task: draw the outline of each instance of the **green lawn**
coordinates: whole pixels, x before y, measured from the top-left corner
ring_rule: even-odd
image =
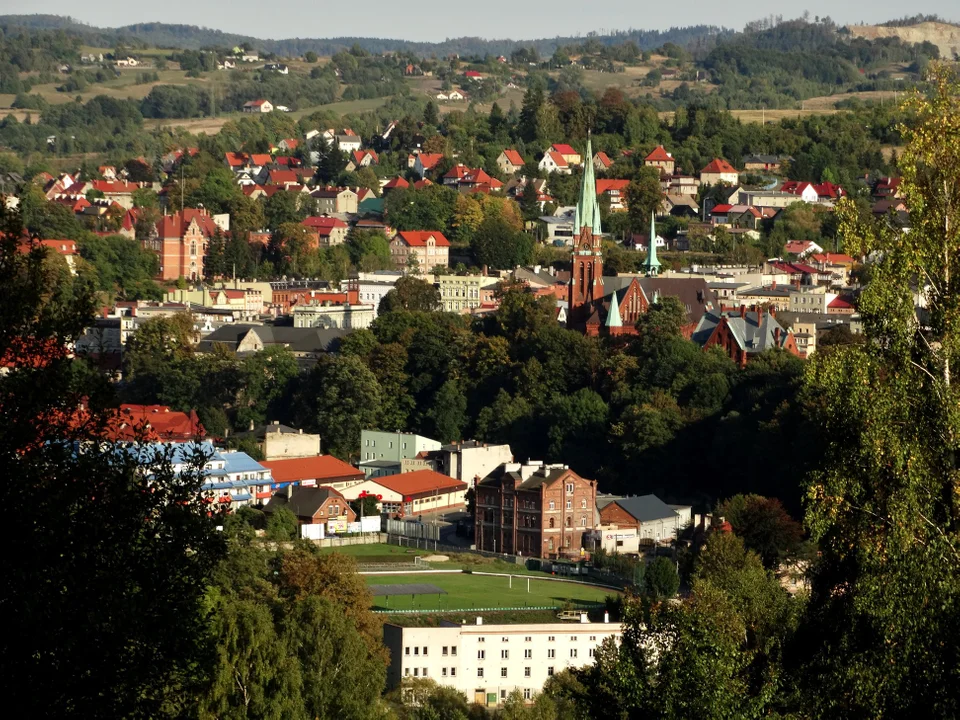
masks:
[[[512,589],[510,578],[469,574],[411,574],[407,575],[364,575],[367,585],[425,583],[434,585],[446,591],[446,595],[375,597],[373,607],[377,610],[469,610],[475,608],[563,607],[568,603],[603,603],[606,596],[618,594],[615,590],[572,583],[560,582],[534,577],[512,577]]]

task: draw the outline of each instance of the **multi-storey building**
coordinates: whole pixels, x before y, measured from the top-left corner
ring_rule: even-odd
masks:
[[[479,482],[476,489],[475,535],[478,549],[543,558],[580,557],[587,546],[587,535],[597,526],[596,507],[596,481],[583,478],[564,465],[506,463]]]
[[[527,701],[541,691],[548,678],[563,670],[592,664],[598,646],[608,637],[619,643],[623,627],[618,623],[589,623],[583,615],[581,623],[516,624],[483,625],[479,617],[475,625],[441,621],[440,627],[406,627],[390,624],[384,625],[384,641],[391,654],[386,676],[389,688],[397,687],[404,679],[425,677],[458,690],[471,702],[491,707],[502,704],[513,690],[520,690]]]
[[[442,309],[446,312],[454,312],[463,313],[480,307],[482,302],[482,289],[500,282],[499,278],[480,275],[438,275],[436,285],[440,292]]]
[[[440,442],[429,438],[411,433],[373,430],[361,430],[361,453],[362,461],[387,460],[399,464],[404,459],[411,459],[423,452],[435,452],[440,450],[442,446]]]

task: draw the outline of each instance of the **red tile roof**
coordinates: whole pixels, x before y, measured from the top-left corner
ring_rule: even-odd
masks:
[[[524,161],[522,157],[519,152],[514,149],[505,149],[503,152],[508,162],[516,166],[520,166],[524,165]]]
[[[328,481],[340,479],[355,479],[362,480],[365,476],[359,469],[330,455],[322,455],[313,457],[266,461],[262,461],[262,465],[270,470],[275,482],[294,482],[307,480]]]
[[[135,183],[130,183],[123,181],[106,181],[96,180],[91,183],[93,189],[108,194],[131,194],[141,187]]]
[[[718,158],[711,161],[701,172],[701,174],[706,173],[718,174],[721,173],[737,173],[736,169],[726,161]]]
[[[417,156],[423,168],[429,170],[436,166],[444,156],[440,153],[422,153]]]
[[[246,153],[225,152],[225,157],[227,164],[231,167],[241,167],[247,164],[249,157]]]
[[[852,309],[855,307],[852,303],[845,299],[841,296],[837,296],[836,298],[829,303],[828,307],[836,309]]]
[[[563,155],[556,151],[551,150],[546,153],[553,161],[557,167],[569,167],[567,162]]]
[[[403,178],[398,176],[389,181],[385,184],[383,189],[410,188],[410,183]]]
[[[630,180],[620,179],[597,179],[595,183],[596,185],[596,191],[598,195],[614,190],[621,192],[625,191],[630,184]]]
[[[250,155],[250,161],[252,165],[258,166],[262,167],[271,163],[272,159],[270,154],[263,153],[261,154],[254,154]]]
[[[291,138],[288,138],[281,141],[283,142],[288,150],[293,150],[297,148],[299,144],[299,140]]]
[[[434,184],[433,182],[426,178],[414,182],[413,187],[418,190],[425,188]]]
[[[301,224],[307,227],[320,229],[331,228],[345,228],[349,226],[346,223],[337,218],[320,216],[313,216],[303,220]]]
[[[77,255],[77,246],[75,241],[64,239],[47,239],[38,241],[40,245],[49,248],[62,255]]]
[[[831,264],[851,264],[855,263],[855,259],[847,254],[839,253],[820,253],[811,255],[810,259],[816,262]]]
[[[566,156],[567,155],[579,155],[578,151],[574,149],[571,145],[567,144],[554,144],[551,146],[551,150]]]
[[[711,214],[724,214],[728,213],[732,210],[733,206],[729,204],[719,204],[712,209]]]
[[[370,481],[396,493],[406,496],[410,496],[428,492],[466,489],[466,483],[432,470],[426,469],[401,474],[384,476],[371,479]]]
[[[807,187],[812,187],[820,198],[827,198],[836,199],[844,196],[845,192],[841,187],[830,182],[826,182],[818,184],[804,181],[785,181],[780,189],[781,191],[801,196]]]
[[[210,238],[216,233],[216,226],[211,216],[204,211],[187,208],[177,213],[162,217],[156,225],[159,238],[182,238],[186,232],[191,222],[196,221],[202,234]]]
[[[595,159],[599,161],[604,168],[609,168],[612,164],[612,160],[602,151],[598,151],[595,156]]]
[[[666,151],[664,147],[660,145],[644,158],[645,161],[652,162],[667,162],[673,160],[672,155]]]
[[[300,182],[300,178],[297,173],[292,170],[274,170],[269,172],[269,180],[270,184],[280,185],[289,184],[296,184]]]
[[[432,237],[437,247],[449,247],[450,244],[443,234],[437,231],[402,231],[397,234],[408,246],[425,247],[428,239]]]
[[[140,430],[145,430],[147,439],[164,441],[186,441],[205,436],[205,431],[195,411],[188,413],[173,411],[167,406],[157,405],[142,405],[124,404],[118,409],[108,425],[107,438],[114,440],[133,440]]]

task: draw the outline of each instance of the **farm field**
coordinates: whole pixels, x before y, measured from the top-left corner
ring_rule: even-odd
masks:
[[[602,604],[607,596],[619,594],[615,590],[566,582],[560,582],[542,578],[487,576],[463,573],[453,574],[365,575],[367,585],[404,584],[429,584],[445,590],[447,594],[439,596],[431,595],[375,597],[373,608],[377,610],[467,610],[479,608],[563,607],[569,603]]]

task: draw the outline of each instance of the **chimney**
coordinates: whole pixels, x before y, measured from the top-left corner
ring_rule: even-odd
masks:
[[[740,309],[740,315],[741,319],[745,319],[747,309],[746,308],[745,304],[741,304]]]
[[[761,325],[762,321],[763,309],[762,305],[758,304],[756,307],[757,315],[757,323],[758,327]]]
[[[586,613],[580,613],[580,622],[581,624],[585,624],[589,623],[588,614]]]
[[[771,289],[774,290],[776,290],[776,281],[774,280],[771,285]]]
[[[774,337],[776,346],[779,347],[780,345],[781,330],[779,326],[774,329]]]

